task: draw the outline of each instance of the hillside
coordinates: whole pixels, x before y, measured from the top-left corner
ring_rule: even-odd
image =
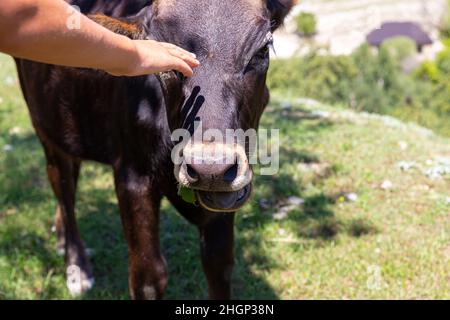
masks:
[[[284,27],[275,33],[275,48],[279,59],[293,56],[298,51],[303,53],[309,44],[294,34],[296,28],[294,18],[301,12],[311,12],[317,17],[317,35],[313,38],[317,44],[329,48],[330,53],[335,55],[344,54],[349,54],[366,41],[366,35],[373,30],[380,27],[383,22],[394,21],[412,21],[419,24],[431,37],[434,41],[438,40],[438,27],[441,17],[440,13],[444,12],[447,4],[446,0],[325,0],[301,0],[288,17]],[[424,53],[424,58],[433,58],[436,52],[442,49],[442,45],[438,41]]]
[[[283,100],[275,95],[261,125],[266,128],[279,128],[281,139],[280,173],[272,177],[257,177],[252,202],[237,215],[236,266],[233,278],[234,297],[239,299],[388,298],[450,298],[450,141],[416,125],[403,123],[391,117],[357,113],[304,99]],[[55,238],[51,231],[55,202],[46,178],[43,153],[32,129],[19,89],[12,61],[0,55],[0,299],[42,299],[71,298],[65,288],[63,257],[57,256]],[[88,247],[92,248],[92,261],[97,284],[87,298],[127,299],[126,247],[122,234],[110,169],[90,163],[84,165],[79,187],[77,208],[80,228]],[[206,298],[206,285],[200,266],[196,230],[186,222],[165,202],[163,208],[161,233],[163,250],[169,265],[169,282],[167,298]]]

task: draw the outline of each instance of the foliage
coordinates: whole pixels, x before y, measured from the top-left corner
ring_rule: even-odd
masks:
[[[328,101],[339,101],[345,98],[346,93],[350,88],[351,81],[357,76],[357,70],[355,65],[350,57],[342,56],[337,57],[325,56],[313,53],[301,59],[290,59],[282,62],[278,61],[274,61],[269,73],[268,82],[270,88],[280,91],[293,88],[298,93],[303,96],[316,97],[322,97]]]
[[[447,0],[447,7],[445,12],[442,16],[439,27],[441,34],[444,38],[449,38],[450,36],[450,0]]]
[[[413,55],[417,52],[417,47],[415,42],[411,39],[407,37],[402,36],[398,36],[385,40],[381,46],[383,49],[387,50],[396,62],[400,64],[403,60]]]
[[[297,32],[303,35],[308,37],[314,35],[316,32],[317,25],[317,21],[315,16],[313,13],[303,12],[302,11],[295,19],[297,30]]]
[[[269,71],[268,84],[270,89],[275,92],[280,92],[286,95],[311,97],[329,103],[340,103],[353,109],[385,114],[392,114],[409,121],[416,121],[420,124],[430,127],[445,135],[450,135],[450,81],[448,75],[450,71],[450,48],[449,41],[444,41],[448,46],[439,54],[435,62],[426,62],[411,74],[406,74],[402,71],[400,62],[412,52],[413,48],[409,40],[401,38],[385,43],[378,51],[366,44],[360,47],[350,56],[339,56],[321,55],[314,53],[304,57],[273,61]]]

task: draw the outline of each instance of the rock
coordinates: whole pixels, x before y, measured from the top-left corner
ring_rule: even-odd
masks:
[[[445,175],[449,175],[450,173],[450,166],[444,165],[439,165],[426,170],[425,175],[432,180],[437,180],[442,179]]]
[[[400,141],[399,144],[400,149],[402,150],[406,150],[408,148],[408,144],[404,141]]]
[[[383,182],[380,187],[382,188],[380,189],[387,190],[392,189],[393,185],[393,183],[391,181],[387,180],[383,181]]]
[[[13,150],[13,146],[9,144],[7,144],[3,146],[3,151],[5,152],[9,152]]]
[[[292,104],[290,102],[284,101],[281,104],[281,108],[284,110],[291,110],[292,108]]]
[[[4,83],[8,86],[13,86],[16,82],[14,78],[15,77],[9,76],[8,75],[5,79]]]
[[[258,203],[261,210],[267,210],[271,207],[270,202],[270,201],[264,198],[262,199],[260,199]]]
[[[352,202],[356,202],[358,199],[358,195],[355,193],[346,193],[344,196],[346,200]]]
[[[324,162],[324,163],[311,162],[313,163],[300,163],[297,165],[297,169],[302,172],[313,173],[317,176],[319,177],[323,177],[327,176],[332,173],[332,166],[328,163]]]
[[[415,168],[415,164],[414,162],[402,161],[400,162],[398,162],[397,165],[402,171],[407,171],[413,168],[414,166]]]
[[[301,198],[294,196],[290,196],[287,201],[288,201],[289,206],[290,205],[297,206],[303,205],[305,202],[305,200]]]
[[[22,128],[17,126],[14,127],[9,130],[9,134],[12,135],[17,135],[21,133],[22,132]]]
[[[273,218],[276,220],[282,220],[286,218],[287,218],[290,208],[288,207],[281,207],[277,213],[273,214]]]
[[[330,117],[330,113],[328,111],[318,110],[313,110],[311,113],[311,115],[317,118],[324,119],[328,119]]]

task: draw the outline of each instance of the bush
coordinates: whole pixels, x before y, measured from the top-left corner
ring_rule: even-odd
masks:
[[[447,7],[445,12],[442,16],[439,27],[442,37],[446,38],[450,37],[450,0],[447,0]]]
[[[306,96],[333,102],[347,101],[349,99],[352,81],[357,77],[357,69],[350,56],[323,56],[313,53],[301,58],[295,58],[283,60],[276,60],[271,62],[268,79],[268,85],[271,90],[284,94],[292,93],[298,96]]]
[[[296,22],[297,32],[301,34],[302,35],[309,37],[315,34],[316,33],[317,23],[315,15],[311,13],[303,12],[296,17]]]
[[[417,47],[415,42],[411,39],[407,37],[399,36],[400,37],[395,37],[385,40],[381,46],[383,49],[388,51],[396,62],[399,64],[405,59],[417,53]]]
[[[402,73],[399,66],[398,59],[406,55],[408,50],[391,51],[403,41],[394,41],[383,46],[377,51],[366,44],[357,49],[351,56],[336,56],[312,54],[299,58],[272,61],[268,78],[268,85],[273,93],[284,96],[309,97],[333,104],[343,104],[354,109],[377,113],[394,115],[404,120],[413,121],[431,128],[443,134],[450,136],[450,77],[450,41],[446,42],[448,47],[440,53],[436,61],[423,64],[415,73],[410,75]]]

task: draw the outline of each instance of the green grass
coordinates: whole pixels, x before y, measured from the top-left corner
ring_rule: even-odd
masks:
[[[450,140],[434,135],[427,135],[418,128],[325,106],[314,107],[291,101],[289,105],[275,97],[263,119],[262,127],[280,128],[281,134],[281,168],[277,176],[256,178],[253,199],[237,216],[236,233],[236,264],[233,280],[234,297],[240,299],[265,299],[450,298],[450,207],[447,203],[450,188],[450,177],[432,181],[421,172],[429,167],[426,160],[450,156]],[[71,299],[65,287],[63,259],[56,254],[56,240],[51,231],[55,202],[46,178],[43,153],[31,126],[17,82],[12,62],[8,57],[0,56],[0,234],[0,299]],[[95,287],[84,299],[128,299],[126,247],[122,234],[110,169],[93,163],[83,165],[77,204],[79,225],[87,246],[94,250],[92,260],[96,281]],[[163,250],[169,265],[169,282],[166,298],[207,298],[206,285],[200,265],[196,229],[183,220],[166,201],[163,206],[161,233]],[[302,197],[306,202],[291,211],[284,220],[273,219],[275,205],[290,196]],[[420,167],[403,173],[397,166],[398,161],[415,161]],[[259,205],[260,199],[266,199],[273,207],[262,211]],[[355,192],[359,198],[354,202],[345,200],[345,193]],[[385,179],[393,183],[393,189],[383,190],[379,187]],[[326,117],[316,117],[318,110],[329,112]],[[5,143],[14,147],[10,152],[3,152]],[[409,146],[402,149],[399,144]]]

